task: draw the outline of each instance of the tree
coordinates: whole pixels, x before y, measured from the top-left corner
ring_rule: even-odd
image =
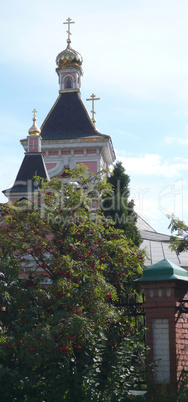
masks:
[[[11,206],[3,205],[1,214],[5,220],[0,228],[0,264],[1,268],[0,285],[0,320],[1,324],[0,343],[0,396],[2,401],[19,400],[29,401],[33,400],[42,401],[123,401],[130,388],[137,385],[144,373],[144,347],[142,341],[143,337],[140,325],[135,323],[127,304],[127,295],[133,297],[140,292],[133,280],[142,274],[144,257],[142,252],[126,239],[122,231],[117,230],[111,222],[105,219],[100,209],[100,196],[109,190],[108,184],[87,172],[83,166],[77,166],[63,183],[55,179],[50,182],[43,181],[42,190],[37,193],[33,202],[19,202]]]
[[[113,169],[112,174],[108,177],[108,181],[112,186],[112,191],[110,196],[104,197],[103,207],[105,216],[111,218],[115,223],[115,227],[123,230],[127,237],[133,241],[138,247],[141,242],[141,237],[136,225],[137,216],[134,210],[134,201],[129,199],[130,193],[129,188],[130,178],[125,172],[122,162],[116,162]]]
[[[176,251],[178,254],[182,252],[183,251],[187,251],[188,249],[188,225],[187,225],[181,220],[172,215],[173,216],[169,217],[171,220],[169,227],[171,229],[171,233],[175,233],[175,235],[172,235],[170,240],[171,242],[172,249]]]

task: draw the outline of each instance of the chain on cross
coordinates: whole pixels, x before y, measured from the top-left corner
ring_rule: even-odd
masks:
[[[96,121],[94,116],[96,113],[94,109],[94,103],[96,100],[100,100],[100,98],[96,98],[96,95],[92,94],[89,99],[85,99],[88,101],[92,101],[92,109],[91,111],[92,115],[92,119],[91,119],[94,125],[96,124]]]
[[[70,36],[71,35],[70,28],[70,24],[74,24],[75,22],[72,21],[70,17],[69,16],[67,20],[65,21],[68,21],[63,23],[63,24],[67,24],[68,26],[68,31],[65,31],[68,33],[68,37],[67,42],[69,45],[71,43]]]

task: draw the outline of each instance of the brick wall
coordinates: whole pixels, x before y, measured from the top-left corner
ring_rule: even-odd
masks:
[[[180,304],[181,303],[177,302],[177,311],[175,317],[176,343],[177,365],[177,379],[178,383],[181,379],[182,370],[183,371],[187,371],[188,373],[188,314],[186,313],[181,312],[180,308]],[[184,298],[184,299],[188,300],[188,295],[186,294]],[[187,307],[188,309],[188,303],[185,303],[185,307]]]
[[[177,337],[176,323],[177,305],[177,300],[182,297],[182,293],[181,289],[177,288],[177,281],[169,281],[159,282],[148,282],[143,284],[145,291],[145,295],[146,301],[144,305],[146,316],[146,326],[149,330],[146,338],[147,346],[149,346],[150,350],[148,354],[148,362],[149,364],[153,363],[155,359],[159,359],[158,367],[154,371],[154,379],[156,383],[161,384],[165,381],[170,386],[168,387],[176,393],[177,387],[177,377],[178,361],[180,361],[180,355],[177,355],[176,339]],[[182,343],[178,343],[179,347],[179,354],[181,354],[180,348],[182,347]],[[177,328],[179,332],[178,326]]]
[[[182,371],[188,371],[188,315],[180,309],[181,305],[180,300],[188,300],[187,286],[187,282],[173,280],[175,281],[156,281],[146,282],[142,284],[145,291],[145,297],[146,301],[144,305],[146,316],[146,326],[149,330],[146,338],[147,346],[149,346],[150,350],[148,354],[148,364],[153,363],[155,359],[159,359],[158,366],[154,370],[154,381],[159,384],[164,381],[169,385],[170,389],[176,392],[181,377]],[[185,307],[188,307],[188,303],[185,303]]]

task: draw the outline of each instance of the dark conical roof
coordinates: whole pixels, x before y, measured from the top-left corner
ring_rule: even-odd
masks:
[[[7,197],[8,195],[6,194],[19,193],[27,193],[35,190],[40,186],[36,185],[35,180],[32,178],[37,175],[43,178],[49,179],[48,173],[45,165],[43,157],[41,153],[26,153],[20,168],[13,186],[12,187],[8,189],[3,191],[3,192]]]
[[[71,139],[75,139],[85,137],[109,137],[99,133],[96,129],[92,123],[87,111],[80,97],[79,92],[64,92],[66,93],[61,93],[55,104],[51,110],[49,114],[45,120],[41,128],[41,136],[43,140],[52,140]]]

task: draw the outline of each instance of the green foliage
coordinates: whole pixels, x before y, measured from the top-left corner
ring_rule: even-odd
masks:
[[[37,193],[33,202],[21,202],[10,205],[2,205],[3,223],[0,228],[0,264],[1,268],[0,283],[0,363],[0,400],[5,401],[64,401],[86,402],[91,401],[123,401],[130,387],[136,387],[144,377],[145,349],[143,345],[141,331],[142,324],[133,320],[126,304],[128,294],[131,301],[139,291],[133,280],[142,274],[144,257],[134,244],[126,239],[123,232],[115,228],[112,222],[106,219],[100,209],[100,197],[109,191],[108,183],[88,173],[83,166],[77,166],[72,172],[71,176],[63,182],[55,179],[50,182],[43,181],[42,191]]]
[[[183,376],[180,388],[179,389],[178,395],[177,402],[187,402],[188,398],[188,378],[187,373],[183,373],[182,372]]]
[[[182,252],[183,251],[187,251],[188,249],[188,224],[187,226],[184,222],[172,215],[173,216],[169,217],[171,220],[169,227],[171,229],[171,233],[175,233],[175,235],[172,235],[170,240],[172,249],[176,251],[178,254]]]
[[[108,177],[108,181],[112,186],[112,190],[110,194],[103,198],[103,207],[104,213],[106,217],[110,217],[115,223],[115,227],[123,230],[129,240],[130,238],[138,247],[141,242],[141,237],[138,230],[136,226],[137,216],[134,210],[134,201],[129,199],[130,194],[129,187],[130,180],[129,176],[125,172],[125,170],[121,162],[116,162],[112,174]]]
[[[147,376],[147,386],[149,402],[160,402],[158,401],[167,402],[177,402],[177,395],[174,391],[170,389],[169,385],[166,384],[166,382],[164,382],[160,384],[156,384],[152,375],[151,376],[151,372],[149,372]]]

